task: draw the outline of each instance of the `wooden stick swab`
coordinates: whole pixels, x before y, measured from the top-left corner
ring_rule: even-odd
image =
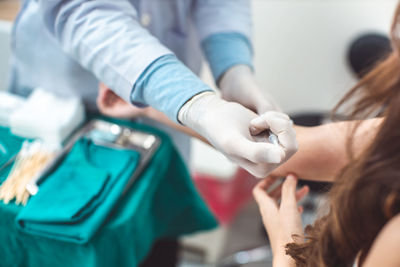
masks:
[[[31,143],[24,143],[24,144],[16,159],[14,164],[7,178],[0,187],[0,200],[7,204],[14,199],[16,204],[26,205],[30,195],[26,188],[26,186],[35,175],[42,170],[50,161],[54,157],[55,151],[50,149],[37,140]]]

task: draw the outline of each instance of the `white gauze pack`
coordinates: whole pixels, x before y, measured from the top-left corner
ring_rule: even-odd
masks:
[[[23,105],[25,101],[25,99],[16,95],[11,94],[6,92],[0,92],[0,126],[7,127],[9,127],[10,123],[10,118],[12,113]]]
[[[39,138],[46,142],[56,144],[61,144],[72,132],[75,129],[84,121],[85,117],[84,107],[82,101],[78,98],[68,98],[57,96],[41,89],[36,89],[31,94],[25,103],[10,116],[10,124],[12,133],[16,135],[28,138]]]

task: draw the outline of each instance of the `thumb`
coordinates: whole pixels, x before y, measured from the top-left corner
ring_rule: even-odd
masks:
[[[289,116],[283,113],[269,110],[263,113],[257,117],[252,120],[251,119],[250,125],[251,135],[256,135],[266,130],[270,129],[272,130],[271,120],[274,119],[280,119],[284,121],[290,121],[290,120]]]
[[[296,134],[293,128],[293,123],[287,115],[283,113],[273,111],[269,111],[254,119],[250,122],[252,133],[261,131],[263,129],[269,129],[278,136],[279,142],[284,148],[288,155],[288,157],[292,155],[298,148],[298,146],[296,138]]]

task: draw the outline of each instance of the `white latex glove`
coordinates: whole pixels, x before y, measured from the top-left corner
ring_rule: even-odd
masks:
[[[243,65],[238,65],[231,68],[222,76],[219,86],[221,90],[222,98],[228,101],[235,102],[239,103],[248,108],[259,114],[263,114],[267,111],[273,110],[280,111],[279,107],[274,100],[270,96],[266,95],[262,92],[261,87],[257,83],[255,79],[254,75],[252,71],[249,66]]]
[[[254,119],[250,123],[250,130],[252,135],[256,136],[265,131],[269,130],[277,136],[279,141],[280,146],[284,149],[285,153],[285,161],[289,159],[298,149],[298,144],[296,139],[296,135],[295,131],[293,127],[293,121],[285,114],[280,112],[274,111],[268,111]]]
[[[218,150],[223,153],[226,157],[245,169],[257,177],[265,177],[282,162],[287,159],[285,148],[279,145],[274,145],[268,142],[268,138],[255,137],[250,134],[250,122],[258,116],[253,112],[239,104],[225,101],[212,92],[205,92],[194,97],[185,104],[179,112],[178,118],[180,122],[196,131],[203,136]],[[278,125],[269,125],[271,129],[280,129],[284,124],[282,120],[289,121],[285,124],[291,128],[290,120],[280,118],[270,118],[270,116],[275,117],[275,112],[267,115],[268,121]],[[278,138],[282,138],[283,145],[287,139],[291,139],[285,135],[294,129],[285,129],[285,131],[277,132]],[[256,132],[261,129],[257,123],[254,129]],[[262,119],[267,119],[263,115]]]

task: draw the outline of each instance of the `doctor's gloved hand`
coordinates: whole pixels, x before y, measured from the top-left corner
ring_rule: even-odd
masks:
[[[236,102],[259,114],[262,114],[266,112],[271,110],[280,111],[279,107],[276,103],[271,97],[264,95],[260,87],[256,81],[253,73],[249,66],[245,65],[236,65],[227,70],[223,75],[219,83],[220,91],[221,89],[222,98],[228,101]]]
[[[289,116],[283,113],[275,111],[267,111],[250,122],[250,131],[253,136],[257,136],[262,133],[268,130],[275,134],[278,138],[280,147],[282,147],[285,152],[285,159],[281,162],[283,163],[293,156],[298,149],[298,143],[296,137],[296,133],[293,127],[293,121],[289,117]]]
[[[280,145],[276,145],[269,143],[267,137],[253,136],[250,131],[251,126],[251,121],[258,118],[269,120],[261,125],[257,124],[252,129],[256,132],[267,125],[273,132],[275,128],[281,130],[286,125],[282,121],[287,120],[286,126],[290,128],[276,133],[281,143],[286,145],[286,140],[292,138],[294,133],[289,119],[279,117],[274,113],[259,117],[255,113],[239,104],[225,101],[212,92],[204,92],[194,97],[185,104],[179,112],[178,118],[180,122],[196,131],[207,139],[215,148],[221,152],[228,158],[257,177],[265,177],[282,162],[286,161],[292,150]],[[297,144],[295,140],[293,142]]]

